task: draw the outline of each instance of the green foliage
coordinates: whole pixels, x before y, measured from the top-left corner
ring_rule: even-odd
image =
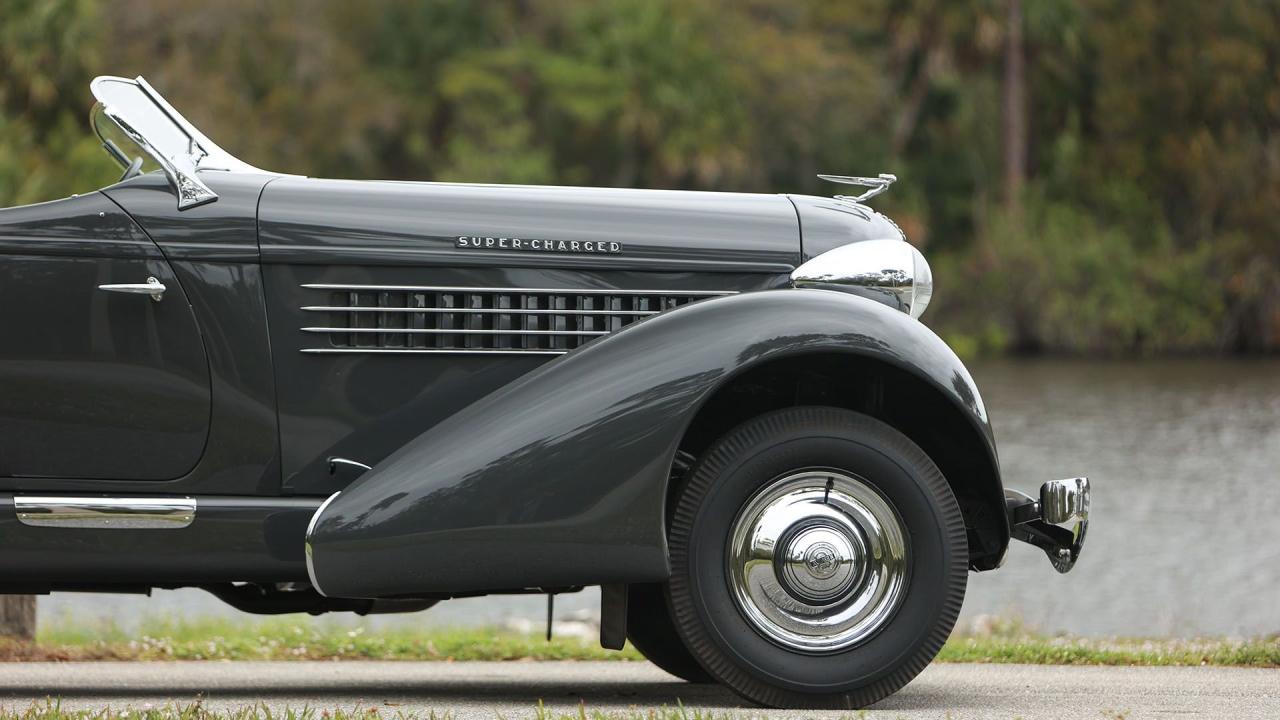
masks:
[[[892,215],[935,265],[939,294],[926,319],[965,352],[1047,352],[1129,354],[1278,350],[1280,342],[1280,4],[1248,0],[1180,4],[1175,11],[1159,0],[1039,0],[1023,3],[1028,167],[1021,195],[1006,196],[1004,107],[1009,1],[645,0],[494,0],[383,0],[371,3],[305,0],[109,4],[96,0],[0,0],[0,206],[39,201],[102,186],[118,177],[87,129],[87,82],[95,74],[145,75],[213,139],[255,165],[315,176],[831,193],[813,174],[896,172],[902,181],[875,204]]]
[[[956,320],[949,325],[951,332],[962,335],[961,347],[972,352],[1037,351],[1068,348],[1075,352],[1098,354],[1178,353],[1213,346],[1224,318],[1220,292],[1205,293],[1202,284],[1212,256],[1208,245],[1177,251],[1166,227],[1154,226],[1141,236],[1130,235],[1122,226],[1110,225],[1072,205],[1036,197],[1026,201],[1015,216],[1005,212],[993,217],[981,241],[960,267],[948,267],[948,276],[973,289],[945,311]]]

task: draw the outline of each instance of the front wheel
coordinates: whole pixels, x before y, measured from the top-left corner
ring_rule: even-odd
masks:
[[[711,675],[750,700],[769,706],[849,709],[865,707],[898,690],[919,673],[938,652],[951,631],[962,603],[967,576],[967,545],[962,515],[947,482],[931,459],[904,435],[878,420],[840,408],[802,407],[768,413],[738,427],[709,447],[678,491],[669,536],[673,575],[667,588],[676,628],[689,651]]]

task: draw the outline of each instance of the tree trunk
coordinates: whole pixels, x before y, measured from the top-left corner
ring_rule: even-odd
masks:
[[[0,637],[16,638],[29,641],[34,639],[36,627],[36,597],[31,595],[0,595]]]
[[[1005,47],[1005,70],[1003,96],[1004,194],[1005,204],[1016,213],[1027,172],[1028,129],[1025,78],[1025,52],[1023,34],[1022,0],[1008,0],[1008,22]]]

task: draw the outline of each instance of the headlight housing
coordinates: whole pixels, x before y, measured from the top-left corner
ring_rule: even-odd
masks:
[[[919,318],[930,302],[933,292],[933,280],[931,270],[923,255],[914,247],[905,241],[896,239],[884,239],[850,243],[818,255],[794,270],[790,276],[794,287],[822,287],[852,292],[878,301],[907,313],[914,318]]]

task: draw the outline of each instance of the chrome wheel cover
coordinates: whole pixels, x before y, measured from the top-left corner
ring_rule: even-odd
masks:
[[[904,597],[907,573],[905,528],[893,507],[866,482],[841,472],[816,469],[795,472],[775,480],[752,497],[739,512],[732,526],[728,551],[728,575],[731,593],[744,618],[764,637],[791,650],[813,653],[833,652],[849,648],[870,637],[886,623]]]

